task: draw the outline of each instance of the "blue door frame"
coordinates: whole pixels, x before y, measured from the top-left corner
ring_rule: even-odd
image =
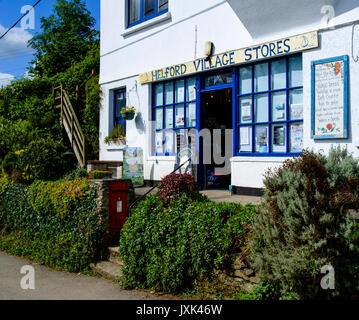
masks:
[[[236,154],[235,153],[236,139],[235,131],[236,119],[237,119],[236,100],[237,94],[236,89],[238,86],[236,85],[237,81],[237,75],[236,68],[232,68],[232,84],[225,84],[207,87],[205,87],[204,78],[213,74],[219,74],[218,69],[216,72],[197,75],[196,83],[197,93],[197,98],[196,115],[198,120],[196,124],[197,136],[196,138],[197,150],[199,150],[199,163],[197,166],[197,182],[201,190],[205,189],[206,187],[204,167],[203,160],[203,144],[200,140],[198,134],[203,127],[204,119],[204,108],[203,104],[202,93],[213,91],[217,91],[230,88],[232,91],[232,116],[233,138],[233,150],[232,155]],[[228,70],[224,70],[223,73],[228,73]]]

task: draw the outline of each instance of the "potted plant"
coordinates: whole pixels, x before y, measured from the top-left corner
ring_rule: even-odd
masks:
[[[135,115],[136,109],[132,106],[127,106],[123,108],[122,108],[120,112],[123,116],[125,120],[133,120]]]
[[[110,143],[119,144],[123,144],[125,145],[127,141],[126,142],[126,138],[122,128],[118,125],[113,129],[113,130],[110,135],[105,137],[104,142],[107,144],[112,144]]]

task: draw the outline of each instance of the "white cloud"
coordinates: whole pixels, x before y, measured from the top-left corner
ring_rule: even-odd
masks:
[[[0,88],[9,84],[10,84],[11,81],[15,79],[15,77],[13,75],[4,73],[0,73]]]
[[[14,28],[3,38],[0,41],[0,59],[13,58],[20,54],[29,53],[33,52],[33,50],[27,47],[28,41],[32,38],[32,34],[22,28]],[[6,32],[7,28],[6,28],[0,24],[0,36]]]

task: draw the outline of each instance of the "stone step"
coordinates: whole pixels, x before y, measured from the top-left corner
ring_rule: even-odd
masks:
[[[109,253],[110,253],[109,257],[109,261],[115,264],[117,264],[122,267],[123,266],[123,262],[119,254],[119,247],[109,247]]]
[[[120,280],[122,277],[122,267],[117,264],[107,261],[100,261],[102,262],[94,263],[90,264],[90,266],[93,271],[98,273],[110,280]]]

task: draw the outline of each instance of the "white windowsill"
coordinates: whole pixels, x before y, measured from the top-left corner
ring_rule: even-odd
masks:
[[[233,157],[229,160],[232,162],[253,162],[257,163],[260,162],[279,163],[283,163],[286,159],[291,158],[286,156],[280,157],[268,157],[252,156],[254,157],[248,156],[235,156],[237,157]]]
[[[162,14],[154,18],[134,26],[127,29],[120,35],[123,37],[125,37],[131,34],[139,31],[159,23],[170,19],[171,18],[171,14],[172,13],[168,12],[164,14]]]
[[[176,161],[176,156],[152,156],[148,158],[147,161],[164,161],[162,162],[167,161],[172,162]]]
[[[109,151],[121,151],[123,150],[128,146],[126,145],[110,144],[108,145],[106,145],[106,150]]]

